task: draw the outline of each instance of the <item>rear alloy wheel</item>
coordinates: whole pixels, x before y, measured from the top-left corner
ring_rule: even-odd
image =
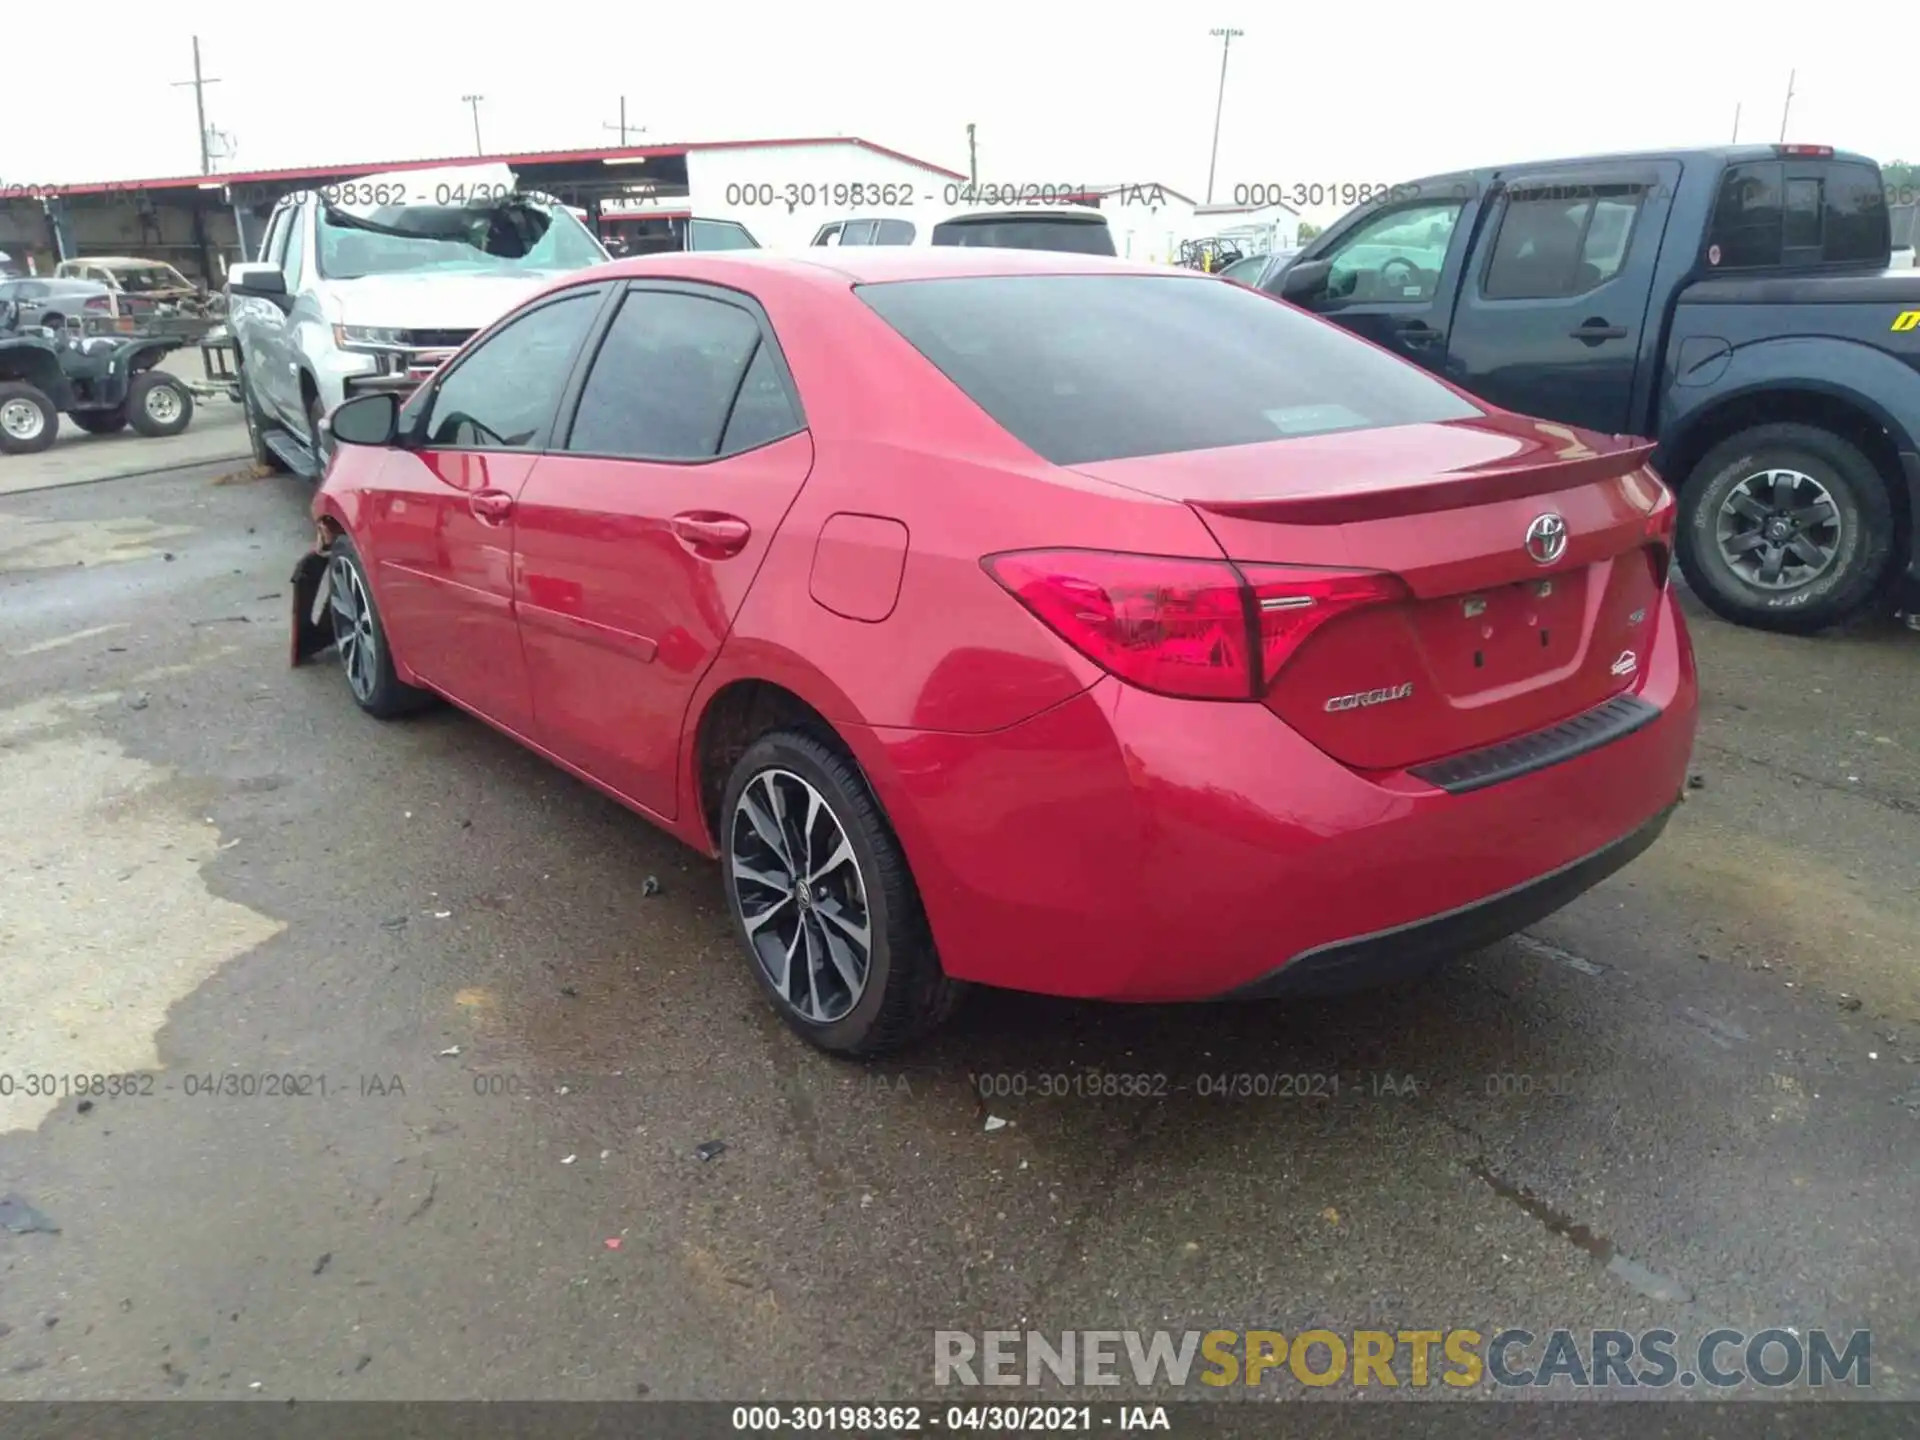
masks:
[[[182,382],[167,372],[151,370],[136,376],[129,387],[126,408],[133,428],[141,435],[156,438],[179,434],[187,428],[193,413],[193,398]]]
[[[48,396],[35,386],[22,382],[0,383],[0,451],[9,454],[26,454],[44,451],[54,443],[58,433],[59,413]]]
[[[332,546],[327,579],[330,621],[336,652],[356,703],[368,713],[382,719],[394,718],[431,704],[432,694],[401,682],[393,665],[387,637],[360,558],[349,540],[342,536]]]
[[[1885,578],[1892,555],[1895,526],[1890,491],[1866,455],[1836,434],[1802,423],[1757,426],[1716,446],[1692,471],[1681,488],[1677,546],[1679,563],[1691,588],[1713,611],[1738,624],[1787,633],[1810,634],[1851,619],[1871,603]]]
[[[942,972],[904,855],[865,780],[845,756],[811,735],[790,729],[763,736],[738,761],[724,797],[720,837],[729,903],[753,962],[754,974],[788,1024],[819,1048],[846,1055],[871,1055],[900,1047],[934,1028],[952,1013],[963,989]]]
[[[124,429],[130,423],[125,405],[111,409],[73,411],[68,416],[82,430],[95,435],[115,434]]]

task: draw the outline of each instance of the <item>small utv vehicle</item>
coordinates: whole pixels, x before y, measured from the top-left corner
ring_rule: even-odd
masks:
[[[187,343],[188,336],[168,333],[96,334],[81,328],[19,330],[16,324],[16,306],[0,301],[0,454],[29,454],[50,448],[57,436],[62,412],[91,434],[113,434],[130,425],[141,436],[176,435],[186,429],[193,414],[193,398],[185,382],[155,367],[167,354]]]

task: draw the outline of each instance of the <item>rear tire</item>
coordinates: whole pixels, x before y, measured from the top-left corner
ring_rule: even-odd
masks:
[[[1782,633],[1812,634],[1853,618],[1871,604],[1885,580],[1893,554],[1895,526],[1892,497],[1887,484],[1861,449],[1827,430],[1798,422],[1755,426],[1715,446],[1687,476],[1680,490],[1676,557],[1692,590],[1711,610],[1733,623]]]
[[[51,447],[57,439],[60,415],[48,396],[36,386],[23,382],[0,383],[0,453],[13,454],[38,453]]]
[[[135,377],[129,387],[125,405],[133,428],[141,435],[154,438],[176,435],[184,431],[191,421],[194,408],[193,397],[180,380],[165,371],[149,370]]]
[[[95,435],[116,434],[128,426],[130,420],[124,405],[113,409],[70,412],[68,417],[82,430]]]
[[[847,756],[808,732],[781,729],[760,738],[740,758],[727,785],[720,814],[719,841],[730,910],[744,942],[752,972],[788,1025],[822,1050],[849,1056],[869,1056],[900,1048],[943,1024],[956,1009],[966,987],[944,974],[914,882],[896,837],[865,779]]]
[[[391,719],[423,709],[433,703],[433,693],[402,683],[393,664],[390,646],[365,567],[351,541],[342,534],[330,547],[328,604],[335,648],[355,702],[367,713],[379,719]]]

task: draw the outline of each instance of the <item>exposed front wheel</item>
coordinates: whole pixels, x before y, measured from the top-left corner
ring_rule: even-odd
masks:
[[[181,381],[167,372],[151,370],[136,376],[129,388],[125,407],[132,426],[139,434],[149,437],[163,437],[179,434],[187,428],[193,413],[193,397]]]
[[[1894,519],[1890,489],[1861,449],[1831,432],[1798,422],[1756,426],[1717,445],[1692,471],[1681,487],[1677,547],[1679,562],[1690,586],[1708,607],[1734,623],[1788,633],[1813,633],[1852,618],[1874,600],[1886,575],[1894,547]]]
[[[845,755],[809,734],[787,729],[762,737],[739,759],[722,800],[720,845],[730,909],[743,937],[756,978],[788,1024],[816,1046],[844,1055],[871,1055],[898,1048],[939,1026],[954,1010],[963,988],[942,971],[904,854],[863,776]]]
[[[386,633],[363,564],[351,542],[343,536],[332,545],[326,583],[334,646],[356,704],[376,718],[389,719],[417,710],[432,702],[432,694],[401,682],[394,667]]]
[[[59,413],[48,396],[35,386],[22,382],[0,383],[0,453],[23,454],[42,452],[53,444],[58,434]]]

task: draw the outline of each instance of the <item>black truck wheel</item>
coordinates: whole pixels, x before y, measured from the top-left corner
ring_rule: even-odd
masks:
[[[102,435],[118,433],[129,424],[129,415],[123,405],[112,409],[74,411],[69,413],[69,418],[81,429],[91,434]]]
[[[58,435],[59,413],[48,396],[36,386],[22,382],[0,383],[0,452],[11,454],[37,453],[51,447]]]
[[[1892,557],[1895,527],[1890,490],[1865,453],[1831,431],[1800,423],[1778,423],[1752,427],[1715,446],[1686,478],[1680,488],[1677,557],[1690,587],[1709,608],[1734,623],[1779,632],[1809,635],[1852,618],[1868,606],[1880,589]]]
[[[180,380],[164,371],[150,370],[135,377],[129,387],[126,406],[133,428],[143,436],[160,437],[179,434],[186,429],[191,420],[194,408],[192,395]]]

